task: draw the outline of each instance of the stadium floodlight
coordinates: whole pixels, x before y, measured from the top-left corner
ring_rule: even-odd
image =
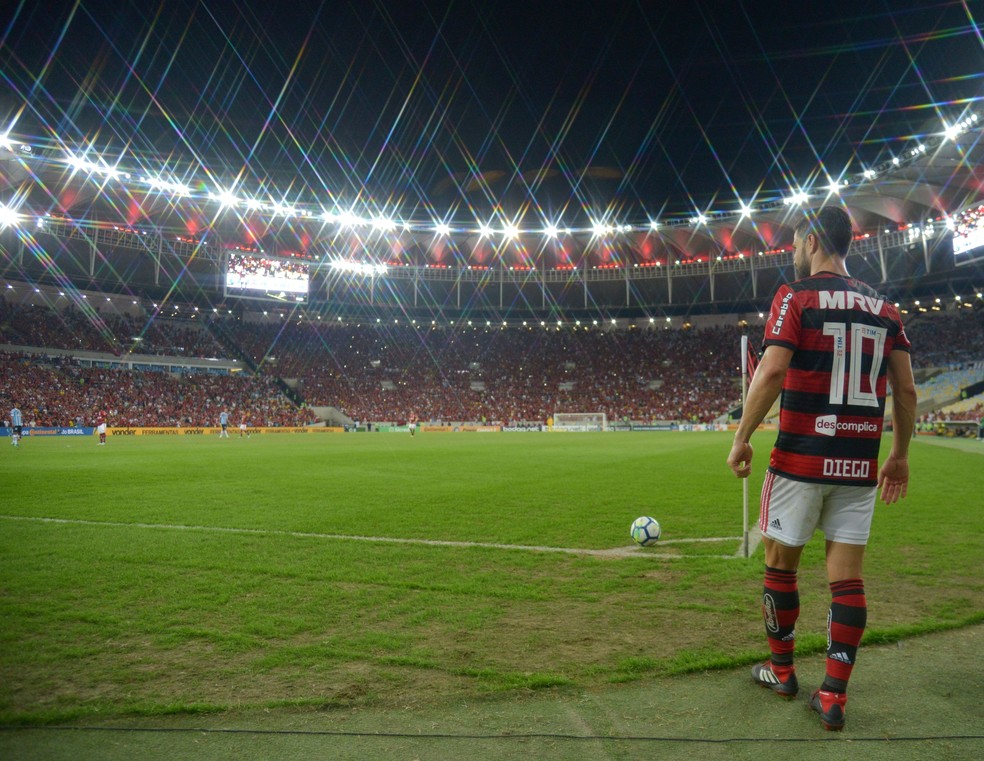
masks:
[[[451,234],[451,230],[450,226],[445,222],[437,222],[434,227],[435,233],[442,236],[448,236]]]
[[[6,205],[0,204],[0,228],[13,227],[17,226],[20,221],[20,215],[15,210],[8,207]]]
[[[899,157],[893,157],[891,161],[892,164],[896,166],[900,165],[901,161]]]
[[[480,236],[485,237],[489,237],[493,234],[493,230],[488,224],[480,224],[478,229]]]
[[[397,228],[397,224],[393,219],[386,217],[377,217],[372,220],[372,227],[381,231],[391,231]]]
[[[658,220],[650,220],[649,224],[649,228],[654,231],[658,230],[659,228],[659,224]]]
[[[592,222],[592,231],[595,237],[602,237],[611,232],[611,228],[607,225],[600,221]]]
[[[790,196],[783,199],[783,205],[801,205],[807,203],[810,197],[807,192],[801,190],[795,192]]]
[[[692,219],[692,224],[699,225],[706,225],[708,220],[707,216],[702,213],[698,213],[698,215]]]
[[[507,224],[503,226],[501,233],[504,237],[508,239],[514,239],[518,238],[519,234],[519,228],[512,224]]]
[[[543,232],[547,237],[554,238],[558,237],[560,232],[558,228],[555,224],[550,223],[544,228]]]
[[[753,208],[748,204],[741,202],[740,205],[740,211],[741,217],[750,217],[753,213]]]
[[[77,171],[86,171],[91,169],[91,166],[87,160],[80,156],[70,153],[65,158],[67,164]]]
[[[388,270],[387,266],[383,264],[368,263],[343,260],[334,260],[329,264],[332,268],[340,271],[369,276],[384,275]]]
[[[874,179],[877,175],[876,171],[872,169],[865,169],[863,172],[863,177],[866,179]]]
[[[230,190],[224,189],[220,189],[216,192],[209,192],[209,199],[218,202],[222,208],[232,208],[239,204],[239,200]]]
[[[347,227],[354,227],[358,225],[362,222],[361,218],[351,210],[345,210],[337,213],[337,220],[340,225]]]
[[[13,143],[10,139],[8,134],[4,133],[5,134],[0,135],[0,149],[13,150]]]

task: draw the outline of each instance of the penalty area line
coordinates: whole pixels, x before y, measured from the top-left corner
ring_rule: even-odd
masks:
[[[330,540],[353,541],[464,548],[482,548],[547,553],[559,553],[603,557],[646,557],[660,559],[685,559],[692,556],[653,552],[649,549],[632,546],[604,549],[572,548],[484,542],[352,535],[265,529],[241,528],[179,524],[161,524],[137,522],[117,522],[32,516],[0,515],[0,519],[6,520],[49,524],[148,529],[264,536],[281,536],[295,538],[310,538]],[[660,545],[733,541],[739,537],[702,538],[661,540]],[[727,559],[731,556],[719,556]],[[704,557],[718,557],[709,555]]]

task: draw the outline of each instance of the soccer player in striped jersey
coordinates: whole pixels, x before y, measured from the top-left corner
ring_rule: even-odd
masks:
[[[818,527],[826,537],[826,565],[832,600],[828,615],[828,643],[825,681],[809,700],[826,729],[843,729],[847,686],[866,621],[867,608],[862,577],[864,554],[878,490],[887,505],[905,497],[909,478],[908,449],[915,422],[916,395],[909,354],[910,345],[896,307],[866,284],[850,277],[845,264],[852,237],[851,217],[840,207],[827,206],[811,213],[794,229],[794,267],[797,280],[777,289],[765,329],[764,352],[749,389],[743,413],[727,463],[739,479],[750,475],[753,452],[749,440],[781,392],[779,431],[772,453],[761,496],[760,521],[766,560],[763,612],[771,659],[751,670],[754,681],[789,699],[799,691],[794,664],[794,629],[799,610],[797,571],[802,549]],[[880,471],[877,466],[888,382],[893,390],[893,431],[891,450]]]

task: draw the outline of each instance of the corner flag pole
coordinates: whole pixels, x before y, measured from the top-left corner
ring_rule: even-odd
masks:
[[[742,541],[743,556],[747,559],[749,555],[749,493],[748,478],[741,479],[743,491],[743,518]],[[748,385],[748,335],[741,335],[741,350],[742,414],[744,416]]]

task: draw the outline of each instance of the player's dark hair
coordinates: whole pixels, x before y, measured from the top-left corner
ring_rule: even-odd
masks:
[[[802,237],[812,232],[817,235],[822,249],[828,253],[846,257],[853,237],[852,226],[850,216],[843,208],[835,206],[825,206],[812,211],[796,226],[795,231]]]

